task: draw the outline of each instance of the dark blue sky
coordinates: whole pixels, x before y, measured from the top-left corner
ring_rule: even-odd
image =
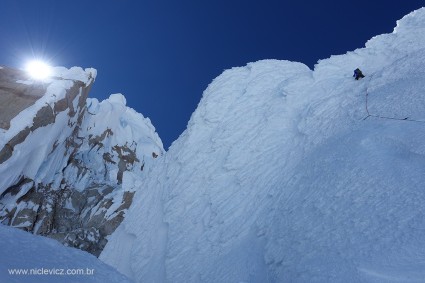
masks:
[[[19,68],[33,55],[49,59],[54,65],[92,67],[98,69],[98,77],[90,95],[102,100],[112,93],[121,92],[126,96],[128,105],[150,118],[167,148],[183,132],[207,85],[225,69],[262,59],[284,59],[303,62],[312,68],[318,59],[322,59],[364,46],[368,39],[378,34],[392,32],[396,20],[413,10],[424,6],[424,1],[365,1],[361,0],[353,1],[299,1],[271,0],[261,1],[223,0],[207,1],[191,0],[167,1],[159,0],[143,1],[116,0],[112,1],[2,0],[0,10],[0,64]]]

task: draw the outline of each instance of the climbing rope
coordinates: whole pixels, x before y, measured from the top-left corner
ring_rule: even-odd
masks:
[[[394,120],[402,121],[413,122],[425,123],[425,121],[423,120],[410,119],[409,117],[401,118],[392,117],[384,116],[373,114],[370,113],[368,107],[368,95],[369,97],[368,87],[366,87],[365,102],[365,108],[367,115],[363,120],[366,120],[367,118],[372,117],[381,119]],[[375,74],[373,74],[370,77],[369,82],[370,84],[370,82]]]

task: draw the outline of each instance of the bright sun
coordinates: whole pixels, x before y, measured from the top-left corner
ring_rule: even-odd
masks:
[[[28,63],[25,68],[31,77],[37,80],[42,80],[48,78],[51,74],[51,67],[46,63],[42,61],[38,60],[33,60]]]

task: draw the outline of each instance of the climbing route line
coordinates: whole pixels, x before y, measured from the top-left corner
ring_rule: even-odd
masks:
[[[400,118],[392,117],[379,115],[370,113],[368,107],[368,100],[369,94],[368,89],[366,86],[365,103],[365,108],[367,115],[363,120],[365,120],[370,117],[372,117],[381,119],[394,120],[410,122],[425,123],[425,121],[423,120],[419,120],[408,118],[410,117]],[[370,77],[369,82],[369,84],[374,75],[373,73]]]

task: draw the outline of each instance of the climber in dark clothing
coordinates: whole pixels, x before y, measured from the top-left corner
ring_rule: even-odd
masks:
[[[354,76],[356,80],[358,80],[365,77],[362,72],[359,68],[358,68],[354,70],[354,73],[353,78]]]

